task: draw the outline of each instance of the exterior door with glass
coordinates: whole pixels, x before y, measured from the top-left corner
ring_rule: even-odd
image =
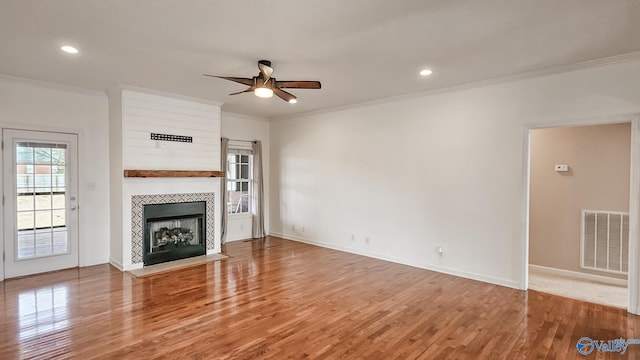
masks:
[[[8,278],[74,267],[78,266],[77,148],[77,134],[3,129],[4,229],[4,277]]]

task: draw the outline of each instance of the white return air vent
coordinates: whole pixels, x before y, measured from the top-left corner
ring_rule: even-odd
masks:
[[[581,248],[581,267],[587,269],[616,273],[623,274],[627,274],[628,270],[629,226],[629,214],[622,212],[612,212],[604,211],[582,210],[582,217]]]

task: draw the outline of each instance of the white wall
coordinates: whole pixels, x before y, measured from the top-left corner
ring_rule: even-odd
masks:
[[[122,98],[120,89],[112,89],[108,92],[109,112],[109,159],[110,203],[110,224],[111,230],[109,262],[118,268],[123,269],[124,258],[123,255],[123,249],[122,232],[120,231],[123,227],[123,169],[122,127]]]
[[[122,133],[123,165],[125,169],[164,170],[220,170],[220,104],[213,104],[203,101],[181,99],[169,96],[163,96],[127,90],[122,90]],[[187,136],[192,137],[192,142],[156,141],[150,139],[150,133]]]
[[[265,195],[264,193],[265,209],[265,230],[268,235],[270,220],[269,214],[270,204],[270,186],[270,173],[269,169],[270,157],[270,123],[265,119],[224,112],[222,114],[221,132],[222,136],[230,139],[251,141],[256,140],[262,141],[263,151],[263,172]],[[251,229],[252,223],[250,215],[232,215],[228,217],[226,241],[231,241],[247,239],[252,237]]]
[[[640,112],[640,61],[630,61],[577,71],[445,93],[404,97],[344,109],[279,120],[271,122],[271,233],[277,235],[513,287],[524,287],[524,245],[525,134],[527,125],[565,122],[594,117]],[[434,249],[440,245],[445,249],[441,257]]]
[[[79,133],[79,246],[79,266],[87,266],[107,262],[109,258],[109,180],[108,107],[106,94],[102,93],[66,88],[52,84],[0,77],[0,127],[8,128],[68,132]]]

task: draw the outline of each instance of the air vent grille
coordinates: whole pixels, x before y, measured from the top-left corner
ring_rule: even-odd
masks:
[[[622,212],[596,211],[591,210],[582,210],[581,263],[581,267],[587,269],[626,274],[628,269],[629,227],[629,214]]]

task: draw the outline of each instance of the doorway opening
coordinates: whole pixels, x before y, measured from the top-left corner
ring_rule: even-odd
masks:
[[[629,302],[630,251],[631,165],[632,143],[632,121],[586,124],[558,127],[529,128],[529,156],[528,179],[529,186],[528,217],[528,288],[549,293],[627,309]]]

